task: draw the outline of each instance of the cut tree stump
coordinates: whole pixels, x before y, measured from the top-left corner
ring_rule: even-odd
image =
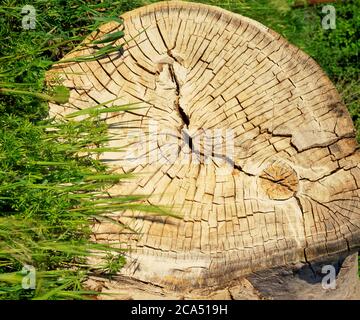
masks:
[[[351,118],[334,86],[314,60],[273,31],[253,20],[215,7],[200,4],[171,1],[146,6],[123,15],[123,25],[113,22],[104,25],[87,39],[86,43],[115,31],[124,30],[126,36],[116,42],[124,48],[96,61],[74,63],[63,62],[49,72],[48,79],[60,76],[71,90],[69,103],[62,105],[50,104],[51,114],[60,117],[79,109],[89,108],[103,102],[107,106],[136,103],[139,108],[124,112],[109,112],[102,117],[109,125],[110,147],[125,147],[124,152],[106,152],[101,157],[118,172],[132,172],[136,177],[108,189],[111,195],[149,195],[144,203],[168,207],[180,217],[156,216],[137,211],[113,212],[111,216],[138,233],[132,232],[114,224],[104,222],[94,225],[94,241],[128,246],[127,263],[118,276],[109,281],[102,278],[89,279],[88,286],[99,291],[115,293],[114,297],[124,299],[168,298],[185,299],[249,299],[356,298],[358,289],[357,262],[360,234],[360,155]],[[333,265],[337,275],[335,289],[324,289],[322,267]],[[65,59],[91,54],[93,49],[86,48],[67,55]]]

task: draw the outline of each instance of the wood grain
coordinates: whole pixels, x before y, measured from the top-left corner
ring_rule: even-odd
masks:
[[[107,223],[93,228],[98,242],[126,243],[130,249],[127,266],[121,271],[124,276],[171,288],[202,287],[218,285],[256,271],[353,251],[359,249],[360,225],[360,155],[351,119],[334,86],[314,60],[273,31],[251,19],[210,6],[172,1],[154,4],[123,14],[124,26],[111,22],[100,27],[100,31],[91,35],[87,41],[118,29],[125,29],[125,38],[117,42],[124,45],[124,53],[113,53],[99,61],[61,64],[50,72],[48,76],[60,75],[71,90],[70,102],[63,106],[51,104],[51,115],[60,116],[118,98],[107,106],[139,102],[142,108],[129,112],[109,113],[103,118],[110,126],[109,134],[113,136],[110,146],[126,147],[124,153],[108,152],[101,157],[119,172],[135,172],[137,178],[112,187],[109,192],[113,194],[151,195],[145,202],[169,207],[183,218],[155,217],[139,212],[114,212],[113,216],[139,232],[135,235]],[[216,139],[224,138],[226,130],[233,132],[234,150],[231,162],[223,148],[204,157],[207,144],[220,145]],[[183,133],[185,129],[192,142],[198,137],[208,137],[199,143],[200,149],[190,154]],[[159,159],[150,156],[155,149],[166,155],[179,148],[180,152],[175,161],[166,161],[166,156]],[[70,54],[67,58],[91,53],[91,48]],[[154,140],[154,132],[149,129],[155,122],[159,139]],[[181,161],[189,157],[194,161]]]

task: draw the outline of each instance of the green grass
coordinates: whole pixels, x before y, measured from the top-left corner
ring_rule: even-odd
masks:
[[[154,1],[139,0],[129,1],[93,0],[89,1],[37,0],[30,2],[36,9],[37,19],[36,30],[23,30],[21,26],[21,8],[29,1],[5,0],[0,3],[0,299],[82,299],[94,293],[84,291],[83,282],[89,275],[102,273],[109,276],[119,270],[125,262],[124,251],[97,245],[89,241],[90,227],[93,219],[101,219],[103,213],[115,209],[120,210],[128,208],[145,210],[153,214],[164,214],[161,208],[145,207],[136,198],[123,195],[110,200],[105,192],[106,188],[125,177],[113,174],[92,155],[105,151],[107,138],[107,126],[98,119],[103,106],[91,110],[82,122],[74,122],[70,116],[62,122],[46,119],[48,112],[48,101],[65,102],[68,94],[64,87],[47,88],[44,81],[45,73],[53,64],[78,45],[84,37],[104,22],[117,19],[121,13]],[[340,1],[335,4],[337,11],[337,30],[323,30],[321,26],[321,6],[292,9],[288,0],[238,0],[220,1],[207,0],[202,2],[219,6],[255,19],[275,30],[309,54],[320,64],[338,88],[351,113],[360,138],[360,111],[359,96],[360,0]],[[20,286],[24,275],[20,272],[25,264],[35,266],[37,273],[37,285],[35,290],[25,290]],[[106,257],[105,264],[97,269],[87,266],[85,261],[94,249],[102,251]],[[111,45],[112,38],[108,38],[109,50],[119,50]]]

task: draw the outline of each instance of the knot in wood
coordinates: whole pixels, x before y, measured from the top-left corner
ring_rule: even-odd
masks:
[[[262,188],[271,200],[285,200],[291,198],[298,191],[299,183],[298,178],[296,173],[289,165],[284,162],[280,161],[274,162],[264,169],[260,175],[260,184]]]

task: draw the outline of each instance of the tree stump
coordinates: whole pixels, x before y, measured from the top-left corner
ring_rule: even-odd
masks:
[[[89,286],[103,292],[118,293],[113,297],[126,299],[167,298],[186,299],[196,298],[211,299],[354,298],[358,287],[357,266],[360,232],[360,155],[351,118],[334,86],[314,60],[273,31],[253,20],[212,6],[183,2],[172,1],[154,4],[123,14],[123,25],[114,22],[106,23],[85,42],[122,29],[126,36],[116,42],[124,48],[96,61],[61,63],[50,71],[49,76],[60,75],[71,90],[70,102],[65,105],[50,104],[51,115],[64,116],[70,112],[103,103],[107,106],[136,103],[139,108],[124,112],[110,112],[104,115],[112,139],[108,146],[124,147],[124,152],[106,152],[101,157],[119,173],[135,173],[135,178],[110,188],[109,194],[148,195],[143,202],[167,207],[180,217],[154,216],[138,211],[115,212],[110,215],[137,232],[132,232],[110,223],[94,224],[94,239],[99,242],[128,244],[127,264],[114,280],[90,279]],[[325,265],[332,265],[336,271],[336,289],[324,289],[322,272]],[[91,54],[93,49],[85,48],[65,57],[65,59]]]

